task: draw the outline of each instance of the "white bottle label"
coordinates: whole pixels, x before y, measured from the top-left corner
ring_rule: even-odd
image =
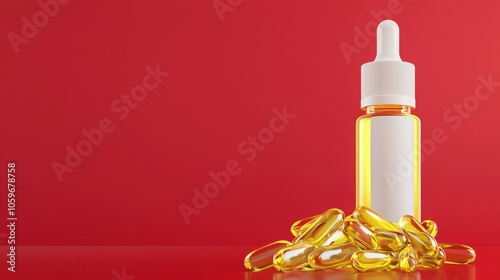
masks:
[[[415,141],[420,141],[415,139],[415,131],[418,124],[412,117],[398,116],[378,116],[371,119],[371,207],[393,222],[397,222],[401,216],[408,214],[415,215],[415,184],[419,184],[419,179],[415,179],[415,173],[414,153],[420,152],[415,150]],[[418,170],[416,175],[419,176]]]

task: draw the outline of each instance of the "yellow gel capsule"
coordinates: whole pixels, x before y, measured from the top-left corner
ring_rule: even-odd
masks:
[[[313,224],[315,219],[319,217],[321,215],[316,215],[314,216],[308,217],[297,221],[293,223],[290,230],[294,237],[298,237],[300,235],[306,230]]]
[[[315,220],[309,228],[302,234],[296,238],[293,242],[295,244],[305,242],[314,244],[316,247],[323,243],[340,228],[341,228],[344,216],[344,214],[342,210],[334,208],[328,210],[321,214],[319,218]]]
[[[273,257],[278,251],[291,244],[289,241],[284,240],[280,240],[264,246],[253,251],[246,256],[244,262],[244,266],[248,269],[252,271],[259,271],[273,266]]]
[[[343,232],[343,226],[342,224],[341,228],[337,229],[332,235],[321,244],[319,245],[322,246],[337,245],[346,243],[349,241]]]
[[[309,265],[307,265],[303,267],[299,270],[304,271],[314,271],[316,270]]]
[[[353,213],[353,217],[372,230],[380,229],[381,230],[399,231],[399,228],[380,214],[374,210],[368,207],[364,206],[360,206],[355,209]]]
[[[436,255],[432,256],[420,255],[418,261],[418,266],[424,268],[439,268],[445,264],[446,258],[446,254],[444,250],[440,247],[438,247],[438,251]]]
[[[431,256],[435,255],[438,251],[438,246],[437,242],[417,220],[413,217],[409,215],[405,215],[400,218],[399,224],[401,228],[408,238],[412,246],[420,253],[424,255]]]
[[[299,243],[297,244],[293,244],[284,248],[280,250],[274,255],[273,262],[274,267],[279,271],[290,271],[302,268],[309,265],[308,261],[308,257],[311,252],[315,249],[314,245],[310,243]]]
[[[374,232],[374,236],[377,241],[378,245],[376,249],[386,251],[393,251],[398,252],[404,249],[407,245],[407,238],[403,233],[399,231],[378,230]]]
[[[437,224],[434,221],[430,220],[425,220],[421,222],[422,225],[428,232],[432,237],[436,237],[438,230]]]
[[[399,258],[398,263],[400,269],[405,272],[410,273],[416,270],[418,266],[418,252],[413,247],[409,246],[408,246],[402,250],[399,254]]]
[[[365,226],[357,220],[352,218],[344,219],[344,225],[343,232],[346,237],[355,245],[359,248],[365,250],[373,250],[378,247],[378,243],[376,239],[372,230]]]
[[[468,264],[474,261],[476,257],[476,253],[471,247],[464,245],[445,243],[439,243],[439,245],[444,251],[446,255],[446,263],[453,264]]]
[[[332,245],[315,249],[309,256],[308,262],[311,267],[318,270],[322,270],[335,269],[350,266],[351,264],[351,258],[353,254],[359,250],[355,245],[351,244],[343,244],[339,245]]]
[[[353,254],[351,261],[352,267],[356,270],[362,272],[367,272],[388,270],[392,270],[398,266],[398,257],[397,253],[393,252],[378,251],[372,250],[366,251],[359,251]]]

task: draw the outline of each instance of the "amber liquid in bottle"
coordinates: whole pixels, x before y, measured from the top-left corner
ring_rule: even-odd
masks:
[[[420,119],[411,113],[411,106],[395,105],[376,105],[364,107],[366,114],[358,118],[356,125],[356,201],[357,206],[366,206],[374,209],[386,217],[392,222],[397,222],[402,215],[411,215],[420,221]]]

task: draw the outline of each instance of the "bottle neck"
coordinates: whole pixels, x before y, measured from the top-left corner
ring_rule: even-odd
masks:
[[[404,114],[411,114],[411,111],[412,107],[404,105],[371,105],[373,106],[368,106],[363,108],[366,112],[366,114],[375,115]]]

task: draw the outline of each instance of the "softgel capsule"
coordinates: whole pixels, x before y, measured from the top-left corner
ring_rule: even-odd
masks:
[[[291,227],[292,241],[280,240],[264,246],[253,251],[246,256],[244,263],[245,267],[253,272],[271,268],[285,272],[297,270],[305,272],[319,270],[352,269],[362,272],[399,270],[410,273],[419,268],[432,268],[437,269],[445,264],[467,264],[473,262],[476,256],[475,252],[470,246],[446,243],[438,243],[435,237],[437,233],[437,224],[431,220],[426,220],[421,223],[411,216],[407,215],[402,216],[398,224],[393,224],[379,213],[368,207],[360,206],[350,215],[345,216],[342,210],[334,208],[327,210],[323,213],[296,221]]]

